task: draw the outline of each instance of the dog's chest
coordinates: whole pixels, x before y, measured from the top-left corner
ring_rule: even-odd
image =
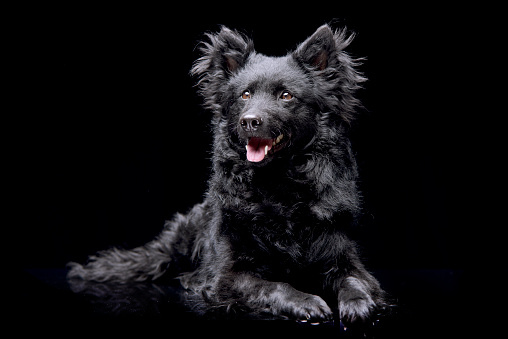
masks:
[[[223,230],[230,237],[234,252],[247,254],[251,253],[254,257],[260,253],[270,255],[281,255],[296,260],[305,255],[311,241],[313,223],[307,208],[299,204],[288,205],[278,202],[267,200],[262,202],[254,203],[232,210],[225,210],[223,214]]]

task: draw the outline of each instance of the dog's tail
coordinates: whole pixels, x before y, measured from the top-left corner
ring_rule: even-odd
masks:
[[[90,256],[87,264],[83,265],[73,262],[66,264],[70,269],[67,275],[67,279],[81,279],[101,282],[108,281],[120,282],[154,280],[162,276],[169,267],[180,266],[188,266],[194,253],[198,252],[199,240],[200,236],[199,231],[210,213],[206,213],[208,208],[206,203],[195,205],[187,215],[176,214],[173,220],[165,222],[162,232],[152,241],[142,246],[130,250],[126,250],[114,248],[100,252],[95,255]]]

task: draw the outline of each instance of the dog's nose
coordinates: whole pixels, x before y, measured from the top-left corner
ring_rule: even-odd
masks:
[[[246,131],[256,131],[262,123],[262,119],[258,116],[254,114],[245,114],[247,115],[242,116],[240,120],[240,124],[242,128]]]

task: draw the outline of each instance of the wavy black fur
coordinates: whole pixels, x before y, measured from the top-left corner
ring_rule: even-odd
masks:
[[[366,271],[359,259],[355,243],[344,234],[360,213],[360,198],[356,183],[358,173],[347,134],[349,124],[354,118],[359,103],[353,95],[365,78],[355,69],[356,63],[344,50],[353,39],[343,30],[334,31],[325,24],[292,52],[283,57],[269,57],[255,52],[252,41],[243,35],[224,27],[217,34],[207,34],[208,40],[201,45],[202,57],[195,62],[191,72],[199,78],[199,92],[204,98],[205,107],[213,112],[213,170],[204,202],[197,205],[186,215],[177,214],[172,221],[167,221],[161,234],[147,245],[130,250],[109,249],[91,257],[86,266],[71,262],[68,277],[99,281],[155,280],[168,270],[179,271],[182,286],[204,297],[211,307],[239,307],[307,320],[323,321],[331,318],[335,309],[343,321],[367,320],[375,309],[385,307],[384,294],[375,278]],[[285,136],[276,152],[270,151],[260,163],[246,160],[246,146],[250,138],[274,139],[281,134]],[[241,121],[249,114],[258,119],[254,128],[247,128]],[[283,100],[283,92],[291,93],[291,100]],[[249,91],[250,97],[242,98],[244,91]]]

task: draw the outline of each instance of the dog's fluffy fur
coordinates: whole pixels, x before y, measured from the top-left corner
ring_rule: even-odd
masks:
[[[86,266],[71,262],[68,277],[99,281],[140,281],[157,279],[167,271],[179,271],[181,284],[186,288],[203,296],[211,306],[240,307],[305,320],[325,321],[332,318],[335,309],[343,321],[366,320],[376,308],[384,307],[384,294],[375,278],[365,270],[358,256],[355,244],[344,232],[355,222],[360,210],[360,198],[356,185],[357,169],[347,134],[348,125],[355,117],[355,110],[360,104],[353,95],[365,78],[355,70],[356,63],[344,50],[353,39],[342,30],[334,31],[325,24],[292,52],[283,57],[270,57],[255,52],[252,41],[237,32],[224,27],[217,34],[207,34],[208,39],[201,46],[202,57],[194,63],[192,74],[199,77],[198,85],[206,107],[213,112],[213,170],[204,202],[195,206],[185,215],[177,214],[172,221],[167,221],[160,236],[145,245],[131,250],[110,249],[91,256]]]

